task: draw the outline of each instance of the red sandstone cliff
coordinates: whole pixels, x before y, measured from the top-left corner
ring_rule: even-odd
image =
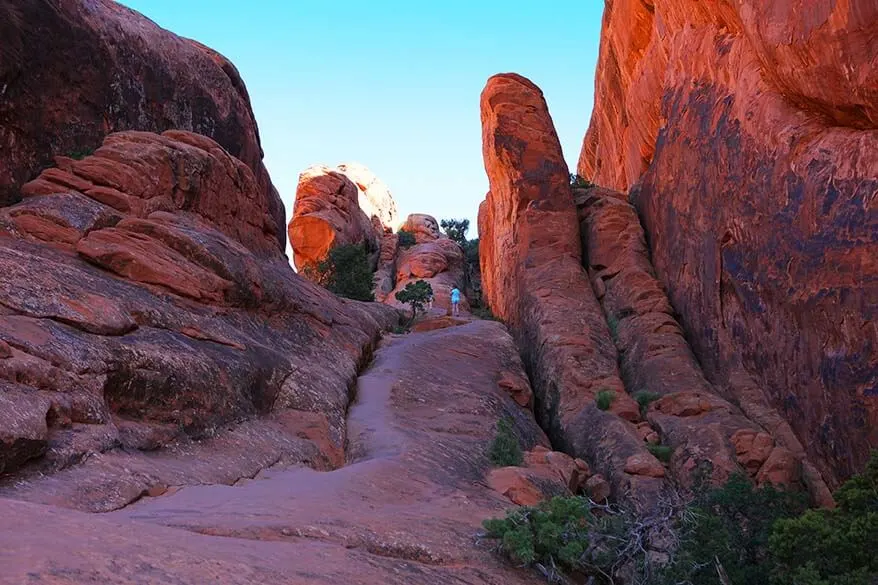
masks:
[[[878,25],[878,4],[870,0],[794,2],[788,1],[615,0],[605,10],[593,114],[577,171],[601,185],[628,191],[644,223],[655,267],[709,380],[717,384],[754,419],[766,425],[784,418],[832,484],[861,467],[870,448],[878,447],[878,247]]]
[[[0,206],[18,201],[20,187],[52,163],[54,155],[82,157],[100,146],[107,133],[124,130],[164,131],[171,129],[189,130],[210,137],[251,168],[263,199],[269,203],[270,226],[282,247],[285,237],[285,218],[283,206],[264,167],[258,131],[246,87],[233,64],[208,47],[165,31],[143,16],[111,0],[36,0],[29,2],[0,0],[0,193]]]

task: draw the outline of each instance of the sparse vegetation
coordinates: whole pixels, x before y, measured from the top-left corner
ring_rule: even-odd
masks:
[[[584,496],[553,497],[537,505],[518,508],[508,511],[505,518],[483,521],[486,537],[500,541],[497,548],[517,564],[536,568],[551,582],[567,582],[566,575],[574,573],[587,576],[589,583],[611,583],[621,566],[628,563],[639,542],[634,532],[630,515],[619,507],[596,504]]]
[[[403,290],[399,291],[395,294],[395,298],[401,303],[408,304],[411,308],[412,313],[409,324],[413,323],[417,315],[424,312],[426,304],[433,295],[433,291],[431,285],[427,282],[423,280],[416,280],[418,281],[408,282]]]
[[[651,403],[661,398],[661,394],[647,391],[634,392],[633,397],[640,407],[641,416],[645,417]]]
[[[367,252],[364,245],[351,244],[338,246],[330,250],[326,257],[315,265],[306,266],[303,271],[306,277],[342,297],[364,301],[374,301],[373,288],[373,275],[369,264]]]
[[[686,505],[677,495],[661,501],[644,517],[636,517],[615,505],[599,505],[583,497],[556,498],[533,507],[521,507],[508,511],[505,518],[484,521],[487,538],[499,540],[498,549],[518,564],[535,567],[552,582],[569,582],[568,576],[583,577],[577,582],[610,584],[623,582],[639,585],[871,585],[878,583],[878,559],[873,550],[878,540],[878,455],[875,451],[864,473],[853,477],[835,492],[836,509],[806,509],[806,495],[765,486],[756,488],[744,474],[733,475],[723,487],[706,487],[706,472],[696,486],[692,500]],[[666,563],[646,552],[656,534],[670,556]]]
[[[768,542],[772,527],[778,519],[795,517],[805,509],[805,498],[800,494],[784,492],[769,486],[757,488],[742,474],[732,476],[724,486],[702,491],[692,504],[682,528],[681,546],[676,554],[674,563],[665,570],[660,584],[715,585],[722,582],[716,578],[719,573],[726,574],[729,582],[738,585],[766,585],[775,566],[768,549]]]
[[[444,219],[440,221],[440,225],[450,239],[458,243],[464,250],[468,242],[466,238],[466,234],[469,228],[469,219]]]
[[[615,343],[618,339],[618,328],[619,322],[618,318],[613,315],[607,316],[607,324],[612,338]]]
[[[658,459],[664,463],[668,463],[670,461],[673,451],[672,447],[666,445],[656,444],[647,444],[647,448],[650,453]]]
[[[404,249],[408,249],[416,244],[416,237],[412,232],[402,229],[397,232],[398,238],[398,243],[400,248]]]
[[[502,418],[497,422],[496,433],[488,449],[488,457],[493,464],[500,467],[513,466],[519,466],[523,461],[523,453],[517,437],[514,432],[512,421],[508,418]]]
[[[796,518],[780,519],[774,525],[769,538],[769,549],[774,559],[773,575],[775,585],[873,585],[878,582],[878,558],[875,548],[878,543],[878,451],[874,451],[864,473],[848,479],[834,494],[837,504],[836,509],[813,509]]]
[[[69,152],[66,156],[75,160],[81,160],[91,155],[95,152],[93,148],[79,148]]]
[[[607,389],[598,391],[595,397],[595,402],[598,409],[605,411],[609,409],[613,402],[616,398],[616,393],[611,390]]]
[[[574,188],[589,188],[596,187],[594,183],[580,176],[581,175],[570,173],[570,185]]]

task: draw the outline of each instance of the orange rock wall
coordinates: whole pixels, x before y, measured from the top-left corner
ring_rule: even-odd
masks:
[[[644,223],[655,267],[709,380],[726,388],[752,419],[769,416],[759,404],[766,403],[781,413],[832,485],[861,468],[870,449],[878,446],[878,213],[878,3],[868,0],[795,2],[790,0],[654,0],[615,0],[605,11],[596,85],[596,102],[577,172],[603,186],[628,191]]]

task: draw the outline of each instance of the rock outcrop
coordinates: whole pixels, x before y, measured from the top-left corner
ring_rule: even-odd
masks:
[[[625,390],[617,368],[617,354],[603,313],[581,264],[579,224],[561,148],[541,90],[528,80],[512,73],[491,77],[481,95],[484,158],[491,189],[479,210],[480,257],[483,290],[493,312],[507,323],[516,338],[533,383],[537,418],[552,437],[553,445],[588,461],[591,467],[609,480],[618,495],[630,494],[638,505],[647,506],[656,499],[663,487],[664,466],[650,454],[632,422],[640,418],[637,406]],[[610,410],[600,410],[595,399],[600,391],[614,394]]]
[[[609,188],[628,191],[644,222],[655,267],[709,380],[722,388],[752,419],[767,428],[787,421],[831,486],[863,467],[870,449],[878,446],[878,271],[874,260],[878,246],[878,84],[878,5],[869,0],[842,2],[816,0],[805,9],[797,2],[661,0],[616,0],[605,11],[593,115],[578,166],[579,174]]]
[[[358,187],[359,205],[370,219],[376,218],[384,228],[391,231],[396,228],[399,218],[396,204],[387,185],[374,174],[370,169],[359,163],[345,163],[337,165],[337,170],[347,176]]]
[[[400,306],[394,295],[412,281],[423,280],[431,285],[434,295],[434,308],[451,311],[451,290],[457,286],[462,292],[465,266],[463,252],[459,244],[450,239],[439,231],[439,225],[434,217],[424,214],[413,214],[408,216],[400,228],[414,235],[416,244],[407,248],[402,246],[399,247],[395,264],[396,268],[395,289],[384,299],[387,303]],[[460,310],[465,311],[470,310],[466,299],[461,293]]]
[[[324,166],[313,166],[302,172],[299,177],[293,215],[288,227],[290,243],[293,250],[295,266],[300,273],[309,266],[314,266],[326,257],[330,250],[336,246],[356,244],[365,246],[367,253],[375,257],[379,251],[381,231],[377,230],[370,219],[360,206],[357,186],[344,174]]]
[[[343,445],[350,386],[380,331],[396,323],[398,312],[382,305],[345,302],[293,274],[274,231],[272,191],[264,192],[250,168],[206,136],[171,130],[161,135],[141,132],[112,133],[94,153],[80,161],[64,158],[22,188],[23,202],[0,209],[0,381],[0,470],[8,474],[33,458],[37,472],[56,471],[113,449],[151,449],[218,434],[228,423],[284,411],[298,412],[311,431],[294,422],[280,423],[276,435],[289,434],[288,460],[338,460],[334,453]],[[134,477],[127,497],[105,491],[100,498],[118,505],[152,487],[155,479],[146,474]],[[231,476],[230,464],[215,471]]]
[[[173,129],[189,130],[209,137],[249,167],[263,200],[270,204],[271,231],[283,248],[285,236],[285,212],[263,164],[259,136],[246,87],[233,64],[218,53],[194,41],[177,36],[161,28],[143,16],[111,0],[78,1],[64,0],[43,0],[22,3],[11,0],[0,0],[0,148],[0,206],[19,201],[21,186],[51,164],[55,155],[82,157],[101,145],[106,134],[123,130],[163,131]]]
[[[345,583],[409,585],[447,583],[526,585],[542,578],[535,573],[515,567],[495,553],[494,546],[472,542],[484,518],[501,517],[512,502],[486,485],[491,469],[486,454],[498,419],[508,416],[523,448],[532,449],[530,468],[540,468],[538,493],[567,493],[568,482],[580,480],[582,469],[569,457],[548,451],[546,439],[528,410],[516,404],[496,381],[526,378],[513,340],[499,323],[481,321],[433,332],[390,337],[376,351],[373,364],[360,377],[348,421],[348,465],[322,474],[303,467],[276,466],[230,485],[198,485],[148,493],[127,508],[98,515],[34,504],[48,496],[28,491],[24,502],[0,498],[0,563],[0,583],[12,585],[34,580],[77,582],[148,583],[159,585],[199,585],[212,581],[233,585],[268,583],[338,584]],[[189,467],[200,467],[200,457],[191,457]],[[128,470],[118,467],[116,476],[129,476]]]
[[[730,474],[742,468],[759,481],[766,479],[768,469],[774,469],[770,479],[775,485],[798,486],[801,468],[805,470],[805,479],[815,502],[831,503],[828,490],[814,467],[806,460],[803,448],[782,420],[766,431],[745,417],[740,409],[723,398],[720,391],[708,383],[694,357],[650,262],[644,234],[635,209],[618,192],[601,188],[573,190],[579,212],[585,263],[594,289],[608,319],[620,356],[620,368],[626,389],[640,399],[648,416],[647,430],[655,430],[655,437],[645,436],[647,442],[660,441],[673,449],[670,464],[678,481],[685,486],[691,485],[694,471],[707,473],[717,484],[726,481]],[[706,460],[710,463],[709,470],[699,470],[698,465]],[[769,460],[787,465],[783,470]]]

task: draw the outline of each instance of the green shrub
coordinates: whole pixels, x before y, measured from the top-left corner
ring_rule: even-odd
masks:
[[[469,219],[442,219],[440,225],[450,239],[458,243],[461,247],[465,247],[467,243],[466,234],[469,228]]]
[[[640,407],[641,416],[645,416],[651,403],[661,398],[661,394],[647,391],[640,391],[633,394],[633,397]]]
[[[315,265],[306,266],[303,271],[306,277],[342,297],[364,301],[374,301],[373,288],[373,277],[366,250],[365,245],[350,244],[338,246],[330,250],[326,257]]]
[[[853,477],[842,485],[835,493],[837,509],[813,509],[796,518],[781,519],[774,526],[769,540],[770,550],[775,559],[774,582],[778,585],[872,585],[878,582],[878,557],[874,548],[878,545],[878,450],[872,456],[864,473]]]
[[[618,338],[618,330],[619,320],[615,316],[611,315],[607,317],[607,324],[612,338],[615,342]]]
[[[93,148],[79,148],[68,153],[66,156],[75,160],[81,160],[91,155],[95,152]]]
[[[402,229],[397,232],[398,238],[398,243],[401,248],[406,249],[416,245],[416,237],[412,232]]]
[[[570,173],[570,185],[574,188],[589,188],[596,187],[594,183],[584,178],[577,174]]]
[[[670,461],[673,451],[672,447],[666,445],[654,444],[648,444],[647,448],[650,453],[662,462],[667,463]]]
[[[721,569],[727,574],[729,582],[735,585],[766,585],[775,566],[768,549],[769,536],[773,525],[778,519],[795,517],[805,509],[805,499],[802,494],[783,492],[769,486],[756,489],[743,474],[736,474],[722,487],[705,490],[697,496],[682,528],[682,539],[673,564],[665,570],[659,583],[673,584],[686,583],[693,585],[718,585],[717,573]]]
[[[413,322],[419,313],[424,312],[426,304],[433,295],[433,291],[431,285],[427,282],[423,280],[419,280],[407,283],[403,290],[398,291],[394,296],[399,302],[410,305],[412,314],[409,324]]]
[[[597,406],[599,410],[605,411],[609,409],[612,403],[616,399],[616,394],[611,390],[602,390],[596,393],[595,400]]]
[[[483,524],[487,538],[499,540],[499,549],[518,565],[538,566],[550,580],[565,581],[561,576],[565,573],[575,572],[596,577],[600,583],[613,583],[610,579],[629,558],[626,552],[631,524],[630,517],[623,511],[609,507],[593,505],[587,498],[576,496],[561,497],[557,496],[536,506],[520,507],[507,511],[505,518],[484,520]]]
[[[523,461],[523,453],[518,440],[514,432],[511,419],[507,418],[502,418],[497,422],[496,433],[488,449],[488,457],[493,464],[500,467],[513,466],[519,466]]]

